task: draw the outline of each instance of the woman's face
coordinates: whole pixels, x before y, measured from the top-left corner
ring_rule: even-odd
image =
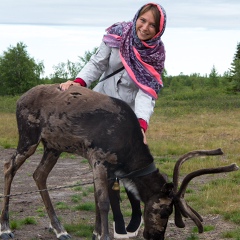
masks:
[[[150,10],[139,16],[136,22],[136,31],[137,35],[140,40],[144,41],[148,40],[152,38],[156,35],[156,26],[154,16],[151,10]]]

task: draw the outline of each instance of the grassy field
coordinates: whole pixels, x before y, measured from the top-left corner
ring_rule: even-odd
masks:
[[[204,159],[193,159],[183,165],[181,173],[185,174],[200,168],[213,167],[227,165],[231,163],[237,163],[240,167],[240,153],[239,149],[240,141],[240,95],[229,95],[216,91],[183,91],[180,93],[171,93],[169,89],[164,89],[157,102],[154,115],[153,113],[147,135],[148,144],[159,168],[171,177],[176,159],[181,155],[194,150],[207,150],[211,149],[222,148],[224,155],[222,156],[208,157]],[[187,197],[189,202],[197,210],[201,210],[201,214],[220,214],[227,220],[240,224],[240,210],[238,206],[240,201],[240,191],[239,187],[240,179],[240,171],[227,174],[227,177],[213,180],[201,186],[201,195],[196,196],[193,188],[191,189],[191,197]],[[16,148],[18,137],[15,116],[15,104],[17,97],[12,98],[8,97],[0,97],[0,146],[3,148]],[[240,230],[236,230],[235,232],[225,234],[235,239],[240,239]]]
[[[170,176],[172,175],[172,171],[176,157],[193,150],[210,149],[221,148],[225,152],[223,156],[208,157],[204,159],[193,159],[182,166],[182,175],[198,169],[227,165],[233,163],[240,165],[240,153],[239,149],[240,145],[240,95],[228,95],[216,92],[197,92],[194,98],[194,93],[184,93],[172,95],[169,93],[163,94],[158,101],[156,106],[155,113],[152,118],[148,133],[148,143],[152,152],[155,156],[156,161],[159,163],[159,168]],[[240,201],[240,191],[239,187],[240,179],[240,171],[228,174],[226,178],[215,180],[201,187],[201,195],[195,195],[190,184],[191,197],[187,198],[190,204],[203,213],[208,214],[221,214],[226,220],[230,220],[237,224],[240,224],[240,210],[238,206]],[[240,235],[239,230],[233,233],[226,233],[226,236],[230,236],[234,239],[240,239]]]

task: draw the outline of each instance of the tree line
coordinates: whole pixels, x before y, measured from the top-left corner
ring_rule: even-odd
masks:
[[[44,72],[44,65],[42,61],[37,62],[35,59],[30,57],[27,51],[27,47],[23,42],[19,42],[14,46],[10,46],[0,57],[0,95],[18,95],[23,93],[35,86],[40,84],[59,83],[64,82],[68,79],[74,79],[77,74],[89,60],[92,55],[96,52],[97,48],[95,48],[91,51],[86,51],[82,57],[79,57],[79,62],[75,63],[68,60],[66,63],[60,63],[53,67],[53,73],[48,77],[41,77]],[[240,43],[237,43],[236,51],[233,57],[230,68],[221,76],[216,69],[214,65],[209,75],[203,76],[197,73],[189,75],[180,74],[177,76],[169,76],[166,69],[164,70],[163,75],[164,87],[169,89],[173,92],[180,91],[184,88],[194,91],[198,89],[207,89],[218,88],[231,93],[240,93]]]

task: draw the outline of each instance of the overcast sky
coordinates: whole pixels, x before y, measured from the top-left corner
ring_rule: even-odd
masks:
[[[78,61],[78,56],[83,56],[85,51],[90,50],[99,45],[105,30],[110,25],[119,21],[128,21],[132,19],[139,8],[149,1],[133,0],[126,0],[114,1],[106,0],[102,1],[96,0],[17,0],[0,0],[0,55],[11,46],[15,46],[17,42],[22,42],[26,44],[28,53],[36,60],[44,62],[45,68],[45,76],[53,72],[52,66],[68,60],[74,62]],[[174,1],[166,0],[158,1],[165,9],[167,13],[167,27],[162,39],[165,45],[166,51],[166,68],[169,75],[198,73],[202,75],[209,74],[214,64],[219,73],[222,74],[229,68],[236,50],[237,43],[240,42],[240,0],[216,0],[212,1],[198,0],[178,0]]]

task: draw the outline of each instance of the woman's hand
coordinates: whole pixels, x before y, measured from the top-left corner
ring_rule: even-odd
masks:
[[[80,86],[80,84],[78,83],[73,82],[72,80],[67,80],[69,81],[60,84],[60,86],[61,90],[65,91],[66,90],[72,85]]]
[[[142,131],[143,136],[143,140],[144,144],[147,144],[147,140],[146,135],[143,129],[141,129]]]

